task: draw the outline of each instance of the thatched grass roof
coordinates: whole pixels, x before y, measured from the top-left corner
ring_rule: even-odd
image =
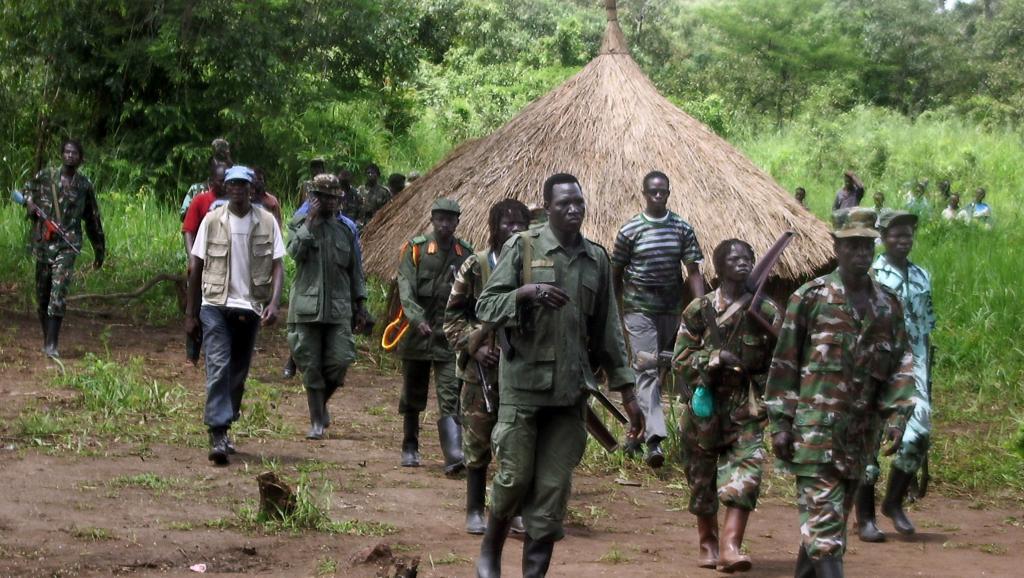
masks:
[[[429,209],[433,199],[444,196],[458,200],[463,212],[457,234],[480,248],[486,246],[488,209],[494,202],[510,196],[527,203],[540,203],[543,180],[555,172],[569,172],[579,177],[589,206],[583,233],[610,249],[620,226],[644,207],[640,181],[650,170],[661,170],[670,177],[672,193],[668,207],[692,224],[707,258],[704,265],[707,278],[715,277],[710,252],[723,239],[735,237],[749,241],[761,255],[788,228],[797,234],[773,274],[786,285],[804,280],[819,272],[832,257],[831,239],[826,225],[801,206],[770,177],[719,136],[662,97],[629,54],[614,8],[614,0],[608,0],[609,19],[600,54],[575,76],[531,104],[492,135],[463,143],[378,213],[365,229],[363,238],[366,272],[387,279],[395,277],[401,245],[413,236],[429,231]]]

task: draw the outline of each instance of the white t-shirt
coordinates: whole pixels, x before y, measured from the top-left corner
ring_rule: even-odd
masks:
[[[245,217],[237,217],[228,209],[228,222],[231,235],[231,255],[228,278],[228,291],[225,307],[245,309],[261,312],[262,304],[253,302],[250,295],[250,286],[249,233],[255,222],[254,208]],[[204,219],[197,232],[193,245],[192,254],[201,259],[206,259],[208,220],[212,214],[211,211]],[[273,225],[273,259],[282,259],[285,254],[285,248],[280,228],[275,219],[270,219]],[[204,295],[202,305],[210,305]]]

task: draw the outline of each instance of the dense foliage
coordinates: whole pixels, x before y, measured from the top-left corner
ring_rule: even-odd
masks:
[[[269,167],[273,185],[292,189],[309,157],[322,153],[336,165],[356,168],[371,159],[398,170],[425,169],[455,143],[493,130],[531,100],[573,73],[596,53],[605,20],[600,0],[159,0],[26,0],[0,5],[0,118],[3,122],[1,186],[17,185],[44,156],[53,157],[54,140],[68,135],[83,138],[93,152],[91,174],[110,185],[154,190],[169,201],[181,185],[199,178],[211,138],[226,135],[245,161]],[[1017,125],[1024,109],[1024,0],[979,0],[961,3],[932,0],[786,0],[620,0],[620,19],[639,62],[665,94],[727,137],[781,125],[806,112],[846,111],[863,104],[884,107],[912,117],[928,111],[950,111],[986,126]]]

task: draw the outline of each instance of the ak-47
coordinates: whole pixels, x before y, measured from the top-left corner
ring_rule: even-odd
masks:
[[[55,236],[61,238],[75,254],[80,254],[81,250],[75,246],[64,229],[47,216],[45,212],[40,208],[29,198],[25,196],[19,191],[12,191],[12,200],[16,203],[25,207],[42,223],[44,240],[51,241]]]
[[[487,378],[486,371],[482,364],[475,359],[471,359],[471,363],[475,366],[479,382],[481,387],[487,413],[492,414],[496,413],[497,409],[493,406],[492,397],[494,388]],[[493,335],[488,329],[489,326],[485,325],[470,334],[467,343],[467,350],[472,358],[472,352],[476,352],[485,342],[493,343]]]
[[[926,496],[930,482],[929,462],[928,455],[929,453],[926,449],[921,468],[920,479],[918,483],[918,498],[923,498]],[[931,402],[933,381],[932,375],[934,362],[934,357],[936,352],[936,348],[933,344],[929,349],[927,364],[927,380],[926,385],[929,403]]]
[[[794,235],[794,231],[785,231],[755,265],[747,279],[745,285],[747,292],[744,298],[737,300],[724,312],[717,319],[717,324],[709,324],[709,327],[720,325],[738,312],[744,312],[773,336],[777,338],[780,330],[761,315],[759,307],[762,300],[769,276]],[[723,343],[722,347],[727,347],[736,337],[742,325],[738,323],[728,337]]]

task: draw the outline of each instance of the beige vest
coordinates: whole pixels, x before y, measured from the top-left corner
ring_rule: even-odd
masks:
[[[208,214],[207,244],[202,277],[202,288],[204,299],[213,305],[225,305],[227,301],[231,254],[231,236],[229,221],[228,205],[224,204]],[[266,305],[270,300],[272,292],[273,255],[274,241],[274,218],[270,212],[252,205],[253,224],[249,233],[250,287],[250,297],[254,302]]]

